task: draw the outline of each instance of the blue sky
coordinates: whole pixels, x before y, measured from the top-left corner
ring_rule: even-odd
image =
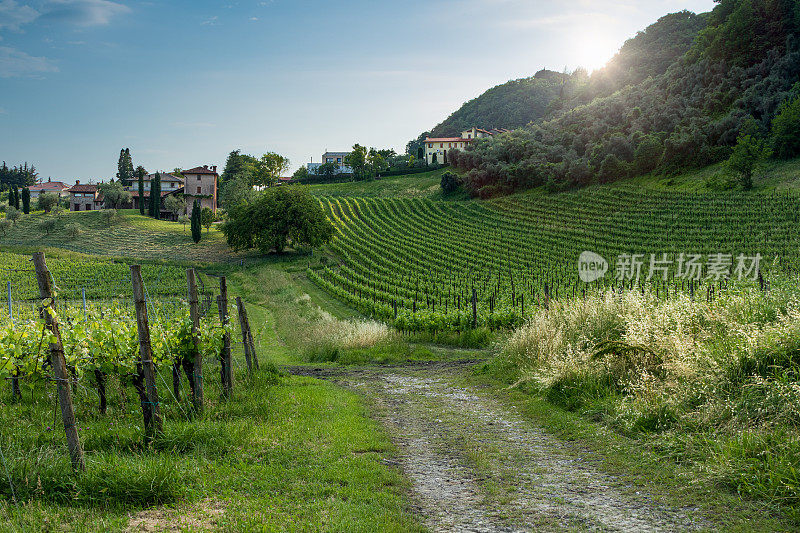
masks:
[[[344,150],[356,143],[402,151],[407,141],[444,119],[464,102],[506,80],[529,76],[542,68],[597,68],[610,58],[624,41],[665,13],[686,9],[698,12],[711,10],[713,0],[576,0],[569,2],[530,0],[434,0],[374,1],[268,0],[264,1],[0,0],[0,158],[10,163],[34,162],[42,176],[71,182],[107,179],[114,175],[120,147],[130,147],[135,162],[152,171],[208,164],[223,165],[228,151],[237,148],[254,155],[274,150],[291,158],[292,170],[328,150]]]

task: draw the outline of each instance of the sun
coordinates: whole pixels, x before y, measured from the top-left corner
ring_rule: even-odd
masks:
[[[621,45],[618,37],[613,36],[610,32],[596,26],[584,26],[575,29],[568,37],[569,41],[567,44],[568,64],[585,68],[590,71],[602,68],[618,51]]]

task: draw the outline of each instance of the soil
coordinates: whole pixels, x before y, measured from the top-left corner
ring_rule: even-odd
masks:
[[[695,507],[674,508],[663,504],[629,480],[620,479],[603,471],[598,458],[578,444],[562,440],[534,425],[513,408],[505,407],[488,391],[466,384],[464,378],[475,361],[422,363],[380,368],[330,368],[292,367],[290,372],[329,380],[358,391],[374,408],[375,415],[386,427],[399,451],[396,457],[385,459],[386,463],[401,468],[412,483],[414,510],[421,522],[433,531],[495,532],[536,531],[618,531],[645,532],[705,530],[714,528],[699,516]]]

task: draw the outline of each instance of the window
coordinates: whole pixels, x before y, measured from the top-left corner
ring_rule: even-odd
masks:
[[[197,177],[197,181],[201,181],[201,177],[199,174]]]
[[[197,187],[197,194],[201,194],[201,187]]]
[[[428,148],[433,148],[433,143],[429,143],[428,146]]]
[[[443,148],[443,143],[440,143],[440,148]]]

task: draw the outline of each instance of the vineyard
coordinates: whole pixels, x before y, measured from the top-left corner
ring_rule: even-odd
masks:
[[[309,277],[318,285],[366,315],[393,322],[401,330],[418,331],[460,330],[484,326],[494,329],[514,327],[549,300],[582,297],[588,292],[609,289],[651,291],[660,299],[683,293],[712,300],[733,276],[737,258],[761,256],[760,271],[767,280],[772,273],[797,271],[800,260],[797,248],[800,237],[800,197],[787,193],[751,194],[733,192],[697,194],[656,191],[625,185],[595,188],[549,196],[519,195],[484,203],[435,201],[430,199],[321,197],[320,202],[337,230],[330,247],[337,260],[308,270]],[[733,263],[727,274],[690,278],[675,271],[676,257],[683,253],[707,259],[720,253]],[[585,250],[597,253],[610,263],[607,276],[591,283],[579,281],[578,258]],[[616,260],[623,254],[642,254],[641,275],[616,276]],[[648,280],[649,254],[670,258],[674,268]]]
[[[224,395],[228,396],[232,389],[231,339],[234,335],[225,278],[219,278],[219,297],[213,299],[212,289],[203,284],[194,269],[184,270],[174,267],[128,265],[98,260],[52,259],[47,265],[43,254],[34,254],[33,259],[2,252],[0,257],[2,272],[8,291],[7,312],[0,321],[0,378],[11,382],[11,397],[15,402],[47,392],[47,383],[55,383],[73,469],[84,470],[85,466],[73,396],[95,399],[97,412],[106,415],[110,383],[118,383],[124,398],[124,388],[132,385],[140,401],[146,438],[151,442],[163,433],[163,416],[189,419],[203,411],[203,391],[217,374]],[[259,367],[244,304],[238,297],[236,304],[248,370]],[[203,363],[217,366],[216,371],[203,373]],[[13,483],[8,483],[12,498],[16,498]]]

